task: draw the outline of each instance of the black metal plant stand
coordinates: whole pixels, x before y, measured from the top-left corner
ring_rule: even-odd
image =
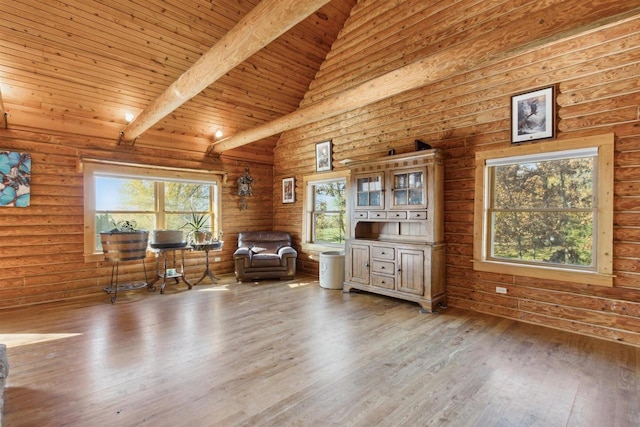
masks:
[[[112,264],[111,281],[109,287],[104,287],[103,290],[108,294],[112,294],[111,299],[111,303],[115,303],[117,297],[118,291],[126,291],[140,289],[140,288],[147,287],[149,291],[153,291],[152,286],[148,285],[148,279],[147,277],[146,266],[143,259],[142,262],[145,278],[144,282],[142,281],[136,281],[128,283],[118,284],[119,268],[119,261],[114,261]]]

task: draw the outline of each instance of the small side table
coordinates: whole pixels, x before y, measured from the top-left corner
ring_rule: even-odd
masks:
[[[193,285],[198,285],[205,277],[209,277],[213,284],[217,284],[218,277],[210,270],[209,263],[209,251],[214,250],[221,250],[223,246],[224,242],[222,241],[212,243],[208,244],[193,244],[192,249],[205,252],[206,268],[201,277]]]
[[[156,271],[157,277],[148,285],[152,286],[160,279],[162,279],[162,283],[160,289],[160,293],[163,294],[166,283],[166,279],[174,279],[176,284],[181,280],[187,285],[189,289],[192,289],[192,283],[185,277],[184,266],[184,255],[185,251],[193,249],[189,246],[183,246],[179,247],[155,248],[150,249],[156,253]],[[176,264],[177,260],[176,251],[180,251],[180,263],[179,270],[176,270],[174,274],[167,274],[168,258],[168,254],[169,252],[173,253],[171,265],[173,269],[176,269]],[[160,267],[160,259],[162,259],[162,270]]]

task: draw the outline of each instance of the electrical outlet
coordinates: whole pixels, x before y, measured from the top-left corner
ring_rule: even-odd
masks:
[[[220,262],[221,260],[221,258],[219,257],[215,257],[214,260],[214,262]],[[506,291],[505,292],[506,294]]]
[[[507,288],[503,287],[496,286],[496,293],[503,294],[507,294]]]

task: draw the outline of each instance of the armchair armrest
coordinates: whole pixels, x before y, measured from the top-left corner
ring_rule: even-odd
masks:
[[[251,252],[250,248],[246,247],[240,247],[234,252],[233,257],[237,267],[242,266],[245,268],[249,267],[251,263],[252,252]]]
[[[251,250],[247,247],[239,247],[234,253],[234,260],[236,257],[240,258],[245,256],[248,257],[251,255]]]
[[[297,251],[293,248],[289,246],[281,247],[278,251],[278,256],[282,258],[283,258],[288,255],[289,256],[297,256]]]

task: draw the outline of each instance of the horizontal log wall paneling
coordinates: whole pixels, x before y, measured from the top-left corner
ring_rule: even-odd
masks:
[[[232,255],[236,248],[238,232],[247,229],[272,229],[272,194],[273,170],[272,165],[229,159],[216,160],[202,153],[187,153],[139,147],[120,147],[116,141],[66,135],[56,135],[0,129],[0,149],[30,153],[32,158],[31,206],[23,208],[4,207],[0,209],[0,289],[0,308],[86,296],[103,297],[102,287],[110,283],[111,267],[110,262],[84,263],[83,251],[83,178],[78,166],[82,157],[108,159],[117,161],[196,169],[224,170],[228,177],[221,190],[224,239],[226,244],[222,252],[211,253],[211,267],[217,274],[234,272]],[[236,180],[243,172],[247,166],[255,180],[253,188],[254,196],[248,199],[249,209],[240,211]],[[191,279],[198,279],[206,267],[204,252],[186,253],[187,276]],[[122,281],[144,280],[140,261],[121,263],[120,274]],[[155,256],[150,252],[145,261],[149,279],[155,278]],[[213,256],[222,258],[218,264],[213,262]]]
[[[392,148],[399,153],[413,150],[413,140],[419,139],[445,151],[445,199],[446,277],[450,305],[480,311],[598,337],[640,345],[640,141],[640,47],[640,16],[637,11],[625,15],[630,4],[617,2],[586,3],[576,0],[543,3],[524,0],[513,2],[412,2],[371,1],[358,3],[306,95],[304,106],[438,51],[478,38],[499,28],[502,22],[541,13],[553,16],[554,11],[582,10],[596,21],[622,13],[599,27],[557,38],[541,46],[507,54],[476,69],[444,78],[424,87],[333,118],[282,134],[275,151],[276,176],[295,176],[297,182],[315,171],[315,143],[329,138],[333,141],[333,169],[341,168],[341,160],[383,156]],[[474,176],[474,152],[510,145],[510,96],[554,84],[558,87],[558,139],[562,139],[613,132],[617,137],[615,149],[614,288],[608,288],[472,271]],[[296,204],[274,204],[277,219],[281,211],[290,230],[302,230],[302,197],[296,197]],[[496,294],[495,286],[507,287],[507,295]],[[301,267],[315,273],[317,267],[305,262]],[[279,194],[280,182],[274,182],[274,194]]]

